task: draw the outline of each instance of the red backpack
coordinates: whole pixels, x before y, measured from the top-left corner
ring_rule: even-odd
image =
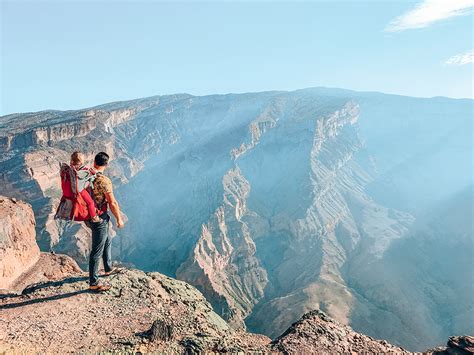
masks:
[[[62,163],[60,169],[61,185],[63,194],[58,207],[54,218],[70,221],[82,221],[89,220],[91,217],[88,210],[87,205],[80,193],[83,189],[93,181],[94,175],[93,171],[86,169],[82,169],[77,171],[67,164]]]

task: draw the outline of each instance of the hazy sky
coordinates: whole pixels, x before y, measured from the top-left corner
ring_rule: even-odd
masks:
[[[216,93],[288,90],[317,86],[338,87],[357,90],[386,92],[414,96],[472,97],[473,63],[472,45],[473,29],[472,0],[379,1],[245,2],[166,2],[68,1],[30,2],[1,0],[1,114],[49,109],[76,109],[112,101],[164,94],[185,92],[198,95]]]

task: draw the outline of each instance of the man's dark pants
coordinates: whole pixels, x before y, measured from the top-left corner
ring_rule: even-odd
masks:
[[[110,217],[106,212],[100,216],[101,220],[98,222],[86,221],[86,225],[91,228],[92,234],[92,244],[89,262],[89,281],[90,285],[96,285],[98,282],[98,272],[100,260],[102,257],[105,272],[108,272],[112,270],[111,250],[111,237],[108,230]]]

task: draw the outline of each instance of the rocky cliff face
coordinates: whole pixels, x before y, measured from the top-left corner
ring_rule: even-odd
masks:
[[[40,255],[40,251],[36,243],[34,230],[35,224],[34,216],[30,206],[23,202],[13,199],[0,196],[0,289],[6,289],[22,274],[38,261]]]
[[[429,210],[473,184],[468,162],[472,160],[471,100],[419,99],[337,90],[310,89],[298,91],[197,97],[189,95],[175,95],[108,104],[86,110],[12,115],[0,117],[0,140],[3,148],[0,163],[0,194],[28,199],[37,215],[37,236],[41,249],[65,252],[83,262],[88,252],[88,231],[78,225],[59,241],[51,218],[59,193],[55,172],[58,161],[67,159],[68,152],[78,149],[86,152],[89,159],[99,150],[107,150],[114,158],[109,174],[115,182],[117,195],[131,223],[120,233],[116,253],[121,259],[149,271],[158,271],[191,282],[206,296],[216,311],[234,327],[245,327],[275,337],[307,311],[318,308],[344,324],[350,324],[358,331],[418,350],[442,341],[453,332],[450,324],[460,324],[455,333],[473,332],[472,324],[455,321],[457,310],[471,306],[466,297],[455,307],[451,295],[472,290],[472,285],[436,279],[435,273],[447,275],[453,264],[452,259],[442,263],[442,272],[429,267],[420,271],[415,261],[408,277],[404,257],[429,229],[434,250],[443,250],[442,235],[453,230],[452,226],[419,229]],[[473,253],[470,233],[451,235],[461,247],[464,261]],[[472,277],[470,267],[459,270],[460,280]],[[429,259],[421,247],[413,260]],[[420,300],[420,304],[406,303],[410,297]],[[449,300],[448,313],[439,312],[447,306],[443,300]],[[408,288],[415,292],[406,294],[398,290]]]
[[[266,270],[262,267],[256,256],[256,246],[251,234],[249,225],[245,220],[246,216],[256,216],[256,214],[247,208],[247,200],[249,196],[251,186],[238,167],[237,160],[251,151],[259,142],[262,136],[269,130],[275,127],[283,112],[285,100],[281,98],[276,98],[248,125],[248,140],[231,149],[229,153],[233,162],[232,166],[224,175],[222,179],[223,190],[221,203],[210,217],[208,222],[202,225],[202,230],[191,257],[180,266],[176,272],[177,277],[184,279],[201,288],[226,320],[235,327],[245,327],[243,321],[253,308],[264,295],[264,289],[268,282]]]

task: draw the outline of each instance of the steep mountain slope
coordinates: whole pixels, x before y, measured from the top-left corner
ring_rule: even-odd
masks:
[[[55,167],[71,150],[82,149],[91,157],[99,150],[107,150],[115,158],[109,173],[118,187],[116,191],[130,222],[116,243],[116,256],[145,270],[157,271],[186,280],[203,292],[218,313],[234,327],[248,326],[252,330],[276,336],[307,311],[318,308],[356,329],[412,349],[423,350],[425,344],[441,343],[451,331],[450,324],[456,323],[458,333],[474,332],[470,322],[458,322],[455,313],[448,313],[442,323],[436,313],[452,300],[451,293],[464,292],[466,283],[425,284],[426,274],[439,273],[437,269],[421,269],[414,263],[415,273],[408,278],[405,271],[405,258],[414,246],[404,240],[423,240],[423,234],[452,233],[452,226],[447,224],[422,233],[418,227],[427,212],[472,183],[472,172],[468,163],[472,160],[472,100],[423,99],[317,88],[297,91],[197,97],[182,94],[108,104],[86,110],[9,115],[0,118],[0,142],[2,149],[0,164],[0,194],[28,199],[38,218],[37,229],[38,241],[43,251],[52,247],[84,263],[88,248],[88,231],[78,225],[59,241],[51,218],[58,195]],[[465,237],[453,235],[468,254],[472,248],[472,232]],[[401,289],[412,288],[416,303],[399,302]],[[458,309],[472,308],[472,301],[462,297]],[[432,247],[442,251],[443,238],[433,238]],[[451,269],[454,259],[438,265],[445,272]],[[464,277],[472,277],[472,270],[463,265]],[[413,257],[425,259],[422,252]],[[433,291],[440,295],[431,301]]]

